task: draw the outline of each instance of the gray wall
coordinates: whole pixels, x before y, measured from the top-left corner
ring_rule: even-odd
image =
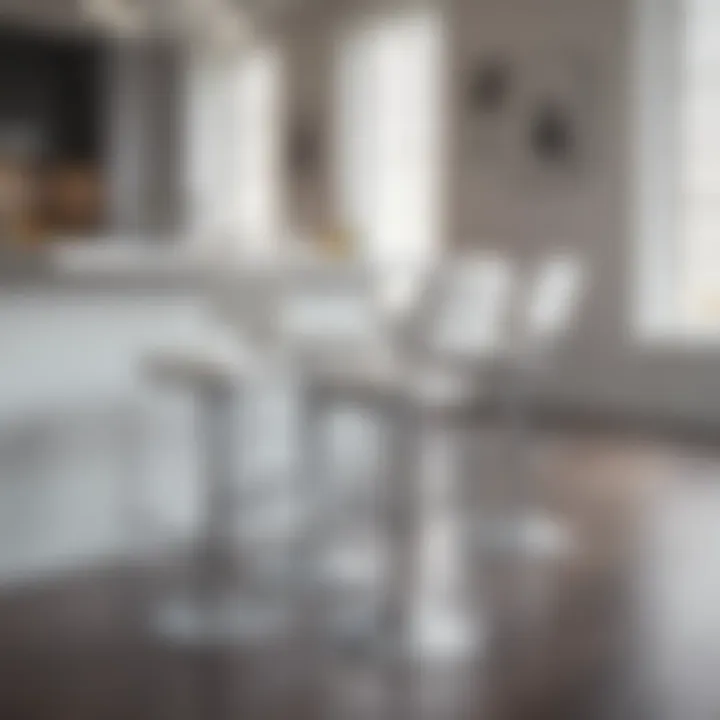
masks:
[[[175,47],[157,44],[117,42],[111,48],[107,82],[108,138],[107,156],[109,164],[110,190],[110,229],[116,233],[168,234],[178,229],[182,215],[182,170],[183,152],[181,143],[184,113],[181,56]]]
[[[625,365],[625,321],[629,313],[628,276],[632,254],[627,229],[630,188],[628,180],[628,138],[629,24],[629,3],[625,0],[484,0],[462,3],[454,17],[452,33],[455,91],[451,106],[454,147],[449,199],[453,242],[459,245],[490,244],[506,250],[518,261],[530,263],[534,258],[557,249],[575,251],[586,263],[591,272],[592,285],[578,333],[573,336],[559,385],[552,391],[584,398],[599,392],[598,399],[606,400]],[[473,118],[462,105],[462,93],[467,69],[475,59],[501,51],[517,61],[519,84],[533,71],[533,62],[554,53],[567,54],[569,61],[578,53],[591,70],[593,87],[587,91],[592,105],[586,121],[588,156],[576,180],[554,184],[516,177],[491,164],[486,169],[473,150]]]
[[[556,375],[545,384],[545,392],[568,403],[720,420],[720,381],[716,380],[719,355],[710,349],[643,341],[634,336],[638,284],[637,185],[636,9],[634,0],[457,0],[448,7],[451,89],[449,100],[451,159],[447,188],[447,243],[455,247],[495,246],[524,263],[550,249],[577,251],[591,271],[591,287],[579,329],[564,349]],[[498,51],[506,52],[522,68],[531,68],[535,58],[554,51],[578,53],[592,70],[591,107],[588,124],[588,160],[577,181],[554,189],[530,183],[507,181],[494,165],[484,165],[474,152],[472,118],[463,108],[463,85],[469,63]],[[290,76],[297,97],[289,107],[298,116],[311,113],[311,105],[329,128],[331,102],[323,82],[329,74],[332,35],[348,12],[319,10],[316,16],[287,29]],[[306,222],[328,212],[333,196],[328,172],[323,172],[314,183],[305,182],[290,189],[296,215]]]
[[[531,63],[533,54],[551,48],[580,49],[593,64],[596,73],[591,132],[592,149],[587,172],[575,185],[555,193],[543,188],[505,186],[473,164],[470,127],[453,102],[455,161],[451,178],[451,214],[455,222],[451,239],[460,244],[473,244],[493,237],[517,259],[528,259],[548,248],[564,247],[578,252],[592,272],[590,293],[580,327],[562,357],[556,378],[547,383],[546,392],[574,403],[623,408],[688,417],[720,419],[720,383],[716,378],[719,355],[708,346],[692,348],[669,341],[653,342],[636,338],[639,269],[638,200],[638,149],[640,129],[638,125],[637,44],[636,4],[631,0],[484,0],[464,3],[455,18],[453,55],[459,68],[473,55],[506,44]],[[663,242],[659,234],[649,242]],[[646,208],[656,214],[663,208]]]

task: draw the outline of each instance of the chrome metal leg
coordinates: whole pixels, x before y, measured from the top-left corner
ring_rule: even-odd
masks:
[[[202,520],[196,592],[200,603],[211,613],[219,598],[237,592],[239,576],[234,529],[237,512],[237,490],[238,470],[236,462],[237,448],[242,441],[238,419],[238,396],[222,387],[210,387],[201,391],[197,397],[197,432],[200,446],[202,475]]]
[[[200,505],[201,521],[191,591],[167,603],[160,611],[159,628],[162,634],[178,642],[208,644],[263,641],[277,632],[282,619],[275,608],[270,606],[254,591],[251,568],[242,564],[236,532],[238,517],[238,448],[242,448],[242,435],[239,414],[243,400],[242,393],[226,385],[203,386],[196,394],[196,419],[201,468],[202,497]]]
[[[413,641],[413,621],[418,588],[420,534],[419,455],[423,422],[405,401],[387,405],[384,414],[386,424],[385,467],[383,488],[385,530],[388,557],[380,631],[380,662],[383,668],[386,716],[402,720],[416,716],[413,683],[418,657]]]
[[[300,533],[291,551],[291,575],[288,588],[295,613],[295,631],[292,635],[292,652],[296,660],[295,697],[299,713],[322,720],[327,715],[328,695],[325,684],[327,668],[326,653],[327,635],[323,610],[326,604],[326,589],[319,574],[320,562],[325,536],[325,520],[321,505],[325,478],[325,468],[323,426],[326,399],[321,389],[308,378],[302,378],[299,399],[299,466],[293,482],[296,503],[301,510],[302,517]]]
[[[319,624],[321,615],[319,606],[322,601],[321,586],[318,576],[320,554],[326,539],[324,529],[325,520],[321,505],[324,499],[324,446],[322,434],[326,399],[319,388],[308,382],[302,389],[300,428],[300,466],[295,485],[297,495],[296,501],[301,508],[304,520],[302,532],[295,545],[295,588],[300,620],[304,633],[316,636],[320,629]]]
[[[386,576],[386,609],[384,614],[383,633],[392,645],[392,654],[407,655],[411,616],[417,588],[419,533],[418,451],[421,446],[422,423],[417,413],[411,412],[409,407],[402,402],[387,408],[384,414],[387,427],[385,451],[386,471],[383,490],[386,501],[386,515],[389,561]]]
[[[511,545],[518,559],[540,557],[555,557],[570,551],[572,543],[570,532],[564,523],[543,507],[542,491],[536,486],[541,479],[531,460],[537,439],[534,425],[532,395],[534,377],[527,371],[521,369],[515,376],[515,390],[509,395],[506,410],[506,417],[509,436],[508,459],[510,474],[511,502],[516,504],[512,509],[513,541]]]

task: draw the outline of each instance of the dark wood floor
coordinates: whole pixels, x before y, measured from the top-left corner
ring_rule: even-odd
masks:
[[[0,600],[0,719],[5,720],[133,720],[243,718],[490,718],[494,720],[546,719],[690,720],[720,717],[720,697],[712,678],[720,672],[720,632],[720,573],[708,570],[720,556],[720,493],[720,451],[634,439],[615,434],[562,433],[544,436],[531,460],[536,506],[563,520],[572,531],[571,551],[549,557],[537,552],[514,555],[486,548],[475,558],[481,602],[475,609],[490,630],[483,656],[461,662],[380,662],[331,649],[319,654],[290,640],[251,650],[237,647],[194,649],[171,644],[148,630],[144,620],[164,590],[161,571],[147,573],[147,564],[101,568],[7,591]],[[480,496],[485,518],[493,515],[493,483],[486,473]]]

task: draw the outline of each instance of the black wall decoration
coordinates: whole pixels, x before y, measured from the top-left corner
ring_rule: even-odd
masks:
[[[472,148],[473,160],[477,167],[496,175],[504,170],[507,158],[507,125],[515,95],[517,80],[512,62],[501,54],[493,54],[474,62],[469,71],[465,91],[465,102],[470,118],[468,146]]]
[[[534,113],[529,119],[529,141],[530,151],[537,162],[543,165],[568,170],[576,160],[575,143],[575,137],[576,129],[568,112],[558,103],[548,102],[539,104]]]
[[[554,48],[535,51],[527,50],[515,57],[510,53],[495,52],[473,63],[468,69],[464,100],[468,117],[469,146],[473,148],[474,169],[485,173],[493,182],[551,187],[556,183],[568,180],[573,183],[586,171],[590,163],[594,118],[593,112],[594,76],[591,63],[583,52],[573,49]]]
[[[509,98],[512,91],[513,79],[510,64],[501,58],[492,58],[478,64],[471,74],[468,89],[468,98],[470,107],[475,114],[497,114],[505,110]]]
[[[591,160],[592,139],[595,119],[592,105],[594,86],[591,64],[585,55],[577,51],[556,51],[539,54],[527,67],[521,115],[522,175],[546,187],[560,181],[564,191],[587,173]]]

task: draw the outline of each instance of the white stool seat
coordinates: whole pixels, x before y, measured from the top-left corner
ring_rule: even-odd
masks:
[[[307,375],[317,387],[336,396],[374,401],[385,399],[390,402],[402,402],[420,411],[450,412],[467,410],[475,407],[489,396],[491,389],[489,383],[482,383],[473,372],[459,372],[455,370],[414,366],[399,359],[378,354],[355,358],[344,362],[326,362],[314,366]]]
[[[470,373],[461,373],[439,369],[431,369],[412,373],[406,380],[406,395],[409,401],[424,411],[437,411],[446,412],[466,410],[476,407],[482,401],[487,398],[490,387],[482,382],[475,376]]]
[[[314,363],[312,367],[306,368],[306,376],[310,382],[322,390],[340,394],[344,396],[365,396],[372,400],[383,396],[387,398],[395,397],[404,394],[406,369],[397,361],[380,354],[367,353],[362,356],[325,358],[322,362]]]
[[[142,367],[149,377],[158,382],[200,389],[210,387],[231,387],[240,384],[259,366],[251,354],[242,351],[242,347],[220,343],[213,345],[189,344],[181,346],[160,347],[148,352],[141,362]]]

